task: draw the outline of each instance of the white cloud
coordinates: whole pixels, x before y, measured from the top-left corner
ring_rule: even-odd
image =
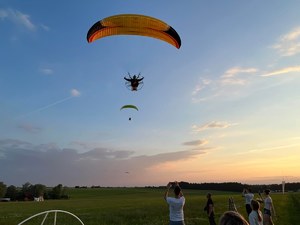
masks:
[[[288,67],[276,70],[262,75],[263,76],[272,76],[284,74],[296,72],[300,72],[300,66],[296,66],[292,67]]]
[[[37,133],[41,131],[43,129],[40,127],[38,127],[28,123],[21,123],[23,124],[19,124],[17,127],[28,132],[33,133]]]
[[[184,142],[183,145],[194,146],[200,146],[205,145],[209,142],[206,140],[196,140],[192,141]]]
[[[281,36],[277,42],[272,47],[272,48],[277,50],[281,56],[292,56],[297,54],[300,53],[300,27],[296,27],[298,28],[294,28],[293,30],[286,34]]]
[[[82,94],[76,89],[72,89],[71,92],[71,96],[74,97],[78,97]]]
[[[215,98],[219,96],[219,94],[217,93],[212,95],[201,97],[193,97],[192,100],[193,103],[197,103],[206,102]]]
[[[234,78],[235,79],[229,78],[225,78],[227,79],[222,79],[221,81],[222,85],[244,85],[248,82],[244,79],[242,79]]]
[[[35,30],[36,28],[36,27],[32,22],[30,19],[30,16],[21,12],[17,10],[9,9],[0,9],[0,17],[3,21],[5,19],[12,21],[14,23],[22,26],[25,27],[30,30]]]
[[[229,69],[221,76],[221,78],[220,83],[223,85],[244,85],[248,82],[247,81],[244,77],[244,79],[236,77],[239,75],[246,74],[253,74],[257,72],[259,70],[256,68],[245,68],[237,67],[233,67]]]
[[[203,86],[199,84],[197,85],[196,86],[194,90],[193,89],[192,95],[197,95],[200,91],[204,89],[204,86]]]
[[[230,78],[234,77],[238,74],[247,73],[247,74],[251,73],[255,73],[259,70],[255,68],[246,68],[234,67],[229,69],[223,74],[225,75],[222,75],[222,78]]]
[[[53,70],[48,68],[44,68],[40,70],[42,73],[48,75],[53,74]]]
[[[291,144],[275,146],[268,147],[262,148],[258,148],[252,149],[242,152],[235,153],[238,155],[240,155],[252,153],[260,153],[264,152],[277,150],[280,149],[284,149],[288,148],[295,147],[299,146],[298,142],[297,144]]]
[[[195,87],[192,93],[192,101],[195,103],[207,101],[224,95],[235,91],[237,90],[230,87],[230,85],[236,85],[243,86],[250,83],[253,75],[256,75],[259,70],[258,68],[250,67],[244,67],[246,68],[236,66],[228,69],[217,79],[215,80],[202,79]],[[227,88],[229,85],[230,88]]]
[[[30,17],[31,16],[22,13],[18,11],[16,11],[15,14],[15,20],[19,23],[23,25],[27,28],[31,30],[34,30],[35,29],[35,25],[31,22]]]
[[[196,85],[196,86],[192,92],[193,97],[194,96],[198,94],[201,90],[205,89],[205,87],[210,85],[212,82],[211,80],[205,79],[201,79],[200,83]]]
[[[213,129],[217,128],[218,129],[222,129],[227,128],[231,126],[238,125],[236,124],[225,122],[217,121],[213,121],[199,126],[198,125],[194,125],[192,126],[192,130],[195,132],[199,132],[209,129]]]
[[[48,31],[51,29],[47,26],[43,24],[40,24],[40,26],[43,30]]]

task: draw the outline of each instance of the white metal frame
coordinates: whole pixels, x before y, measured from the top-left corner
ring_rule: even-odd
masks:
[[[28,221],[35,217],[45,214],[45,215],[41,223],[41,225],[43,225],[49,213],[54,213],[54,221],[53,225],[56,225],[57,214],[58,212],[68,214],[74,217],[83,225],[85,224],[80,220],[80,218],[73,214],[67,211],[61,210],[49,210],[47,211],[43,211],[45,212],[38,213],[22,221],[22,222],[17,225],[19,225],[23,224]]]

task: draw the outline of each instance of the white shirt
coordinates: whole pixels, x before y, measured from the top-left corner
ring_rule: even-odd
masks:
[[[183,196],[179,198],[169,197],[167,197],[166,200],[169,205],[170,215],[170,221],[182,221],[184,220],[184,216],[183,207],[185,203],[185,199]]]
[[[264,201],[264,208],[270,210],[271,210],[272,200],[273,199],[269,196],[265,198]]]
[[[249,215],[249,224],[252,225],[263,225],[263,221],[259,221],[258,218],[258,214],[257,214],[258,212],[253,210],[252,211]],[[263,220],[263,217],[261,213],[260,215]]]
[[[254,198],[254,194],[252,193],[246,193],[244,194],[245,200],[245,204],[251,204],[251,200]]]

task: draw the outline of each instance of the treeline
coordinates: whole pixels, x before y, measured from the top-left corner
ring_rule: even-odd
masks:
[[[251,188],[252,192],[261,192],[266,189],[269,189],[276,192],[277,190],[278,192],[282,191],[282,184],[267,184],[269,185],[264,184],[260,185],[254,184],[256,185],[244,184],[236,182],[213,183],[191,183],[183,181],[179,183],[182,188],[184,189],[188,189],[209,190],[226,191],[237,192],[241,192],[245,187],[250,188]],[[285,183],[285,191],[300,191],[300,182],[296,182],[298,183]]]
[[[13,185],[8,186],[6,185],[2,182],[0,182],[0,198],[6,198],[11,200],[9,201],[34,201],[32,200],[42,201],[45,199],[67,199],[69,198],[67,187],[64,187],[61,183],[56,186],[52,188],[47,188],[45,185],[41,184],[34,184],[34,185],[28,182],[22,185],[22,187],[17,187]]]

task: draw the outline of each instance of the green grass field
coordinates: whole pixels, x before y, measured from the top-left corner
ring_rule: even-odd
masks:
[[[68,211],[76,215],[83,221],[85,225],[168,225],[168,208],[163,199],[164,189],[132,188],[102,188],[98,189],[69,189],[70,200],[47,200],[43,202],[0,202],[0,225],[16,225],[25,219],[37,213],[48,210],[57,209]],[[287,193],[284,195],[271,193],[278,217],[275,222],[275,225],[296,225],[300,224],[300,193]],[[185,220],[187,225],[208,225],[209,223],[203,208],[206,202],[206,195],[207,191],[191,190],[184,190],[184,194],[186,198],[186,204],[184,209],[185,215]],[[211,191],[215,205],[216,217],[216,221],[218,221],[223,212],[228,209],[228,198],[233,197],[239,212],[245,216],[244,200],[239,193],[230,193]],[[80,224],[70,216],[63,214],[58,214],[57,225]],[[42,218],[38,218],[27,224],[41,224]],[[53,224],[53,219],[49,216],[43,225]]]

